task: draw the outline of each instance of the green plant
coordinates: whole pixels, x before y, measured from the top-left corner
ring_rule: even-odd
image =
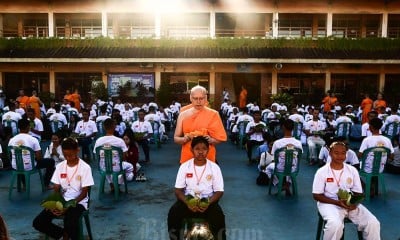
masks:
[[[294,99],[292,95],[288,93],[279,93],[271,96],[271,100],[274,102],[285,105],[289,110],[293,103],[293,99]]]
[[[38,96],[40,99],[45,105],[45,106],[49,106],[51,101],[54,101],[55,97],[55,94],[50,92],[40,92],[39,91]]]
[[[108,94],[107,89],[104,84],[103,81],[99,80],[96,80],[92,81],[92,86],[91,90],[92,96],[97,98],[100,99],[104,100],[108,99]]]
[[[163,106],[168,106],[172,101],[174,97],[172,93],[173,89],[173,87],[169,82],[168,80],[162,80],[158,89],[157,88],[156,97],[157,101]]]

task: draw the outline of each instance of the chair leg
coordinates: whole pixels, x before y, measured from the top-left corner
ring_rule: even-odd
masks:
[[[278,198],[281,198],[283,185],[284,178],[280,176],[278,176],[279,181],[278,184],[278,189],[277,194]]]
[[[85,223],[89,237],[90,240],[94,240],[93,239],[91,228],[89,217],[90,216],[86,215],[84,217]]]
[[[29,174],[25,174],[25,182],[26,196],[28,200],[30,197],[30,176]]]
[[[323,237],[323,228],[324,222],[322,216],[318,213],[319,218],[318,221],[317,231],[316,236],[316,240],[320,240],[321,238],[322,235]]]
[[[44,178],[42,173],[40,169],[39,170],[39,177],[41,182],[42,192],[45,192],[46,190],[45,183],[44,182]]]
[[[13,186],[17,177],[17,175],[13,173],[12,172],[11,183],[10,181],[9,192],[9,200],[11,200],[12,193],[13,189]]]
[[[371,181],[371,178],[367,176],[366,178],[365,187],[365,195],[366,195],[365,197],[366,201],[369,201],[370,199]]]
[[[296,177],[291,177],[292,183],[292,188],[293,196],[297,197],[298,193],[297,182]]]
[[[128,192],[128,188],[127,181],[125,173],[124,172],[123,177],[125,190],[125,194],[129,193]]]
[[[119,198],[119,190],[120,192],[119,187],[118,178],[118,174],[112,174],[112,181],[114,185],[114,196],[115,200],[118,200]]]
[[[379,181],[381,185],[381,189],[384,201],[385,199],[386,201],[386,193],[387,195],[385,183],[384,176],[382,174],[378,177],[378,181]]]
[[[101,175],[100,180],[99,192],[98,197],[100,199],[102,194],[104,193],[105,176],[103,175]]]

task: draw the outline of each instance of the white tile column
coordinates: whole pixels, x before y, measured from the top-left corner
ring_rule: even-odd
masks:
[[[102,35],[103,37],[107,37],[108,27],[108,25],[107,12],[103,11],[102,12]]]
[[[216,32],[214,31],[216,31],[215,27],[216,27],[215,23],[217,22],[215,22],[216,16],[215,11],[213,8],[210,13],[210,36],[211,38],[215,38],[216,36]]]
[[[157,68],[155,72],[155,90],[157,91],[159,88],[161,84],[161,72],[159,68]]]
[[[156,12],[155,15],[155,37],[156,39],[160,39],[161,37],[161,14],[160,12]]]
[[[325,91],[326,93],[329,89],[330,91],[331,85],[331,73],[330,71],[326,71],[325,76]]]
[[[55,72],[54,70],[50,70],[49,75],[49,85],[50,91],[51,93],[55,93],[55,84],[56,86],[55,79]]]
[[[326,31],[327,37],[333,36],[331,35],[333,34],[332,31],[333,18],[333,14],[332,12],[328,12],[327,15],[326,27],[327,33]]]
[[[273,38],[278,38],[279,24],[279,14],[278,12],[274,12],[273,14],[272,25],[272,34]]]
[[[379,85],[378,87],[380,92],[383,92],[384,91],[385,83],[385,73],[380,73],[379,78]]]
[[[275,68],[272,72],[272,79],[271,90],[271,94],[277,94],[278,90],[278,73],[276,69]]]
[[[381,35],[382,37],[386,38],[388,33],[388,13],[386,12],[385,11],[382,15],[381,32],[382,30]]]
[[[48,37],[54,37],[54,14],[53,12],[49,12],[48,15]]]

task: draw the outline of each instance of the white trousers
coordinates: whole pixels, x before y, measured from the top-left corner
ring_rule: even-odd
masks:
[[[323,240],[340,240],[343,234],[344,222],[344,218],[347,217],[356,225],[358,230],[363,232],[363,239],[368,240],[380,240],[380,223],[374,215],[365,207],[361,204],[354,210],[348,211],[338,206],[332,204],[322,203],[318,202],[317,205],[319,212],[324,220],[327,221],[325,225]]]

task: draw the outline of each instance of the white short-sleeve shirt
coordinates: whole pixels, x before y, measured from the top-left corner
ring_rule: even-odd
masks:
[[[129,150],[128,149],[124,141],[120,138],[113,136],[104,136],[97,139],[94,147],[93,152],[96,153],[96,148],[107,144],[116,147],[121,148],[122,152],[126,152]],[[113,165],[113,170],[115,171],[119,171],[119,159],[120,159],[116,151],[112,153],[113,157],[112,159]],[[104,157],[104,153],[102,156],[102,151],[100,151],[100,166],[103,170],[105,168]]]
[[[34,152],[42,150],[41,149],[38,139],[35,138],[28,134],[24,133],[21,133],[17,135],[10,139],[8,146],[20,146],[18,145],[25,146],[31,148]],[[31,157],[29,152],[25,153],[23,153],[24,169],[26,170],[30,170],[35,166],[32,166],[31,161]],[[16,165],[15,156],[13,152],[12,153],[12,168],[16,170]]]
[[[186,195],[197,196],[201,198],[211,197],[215,192],[224,192],[224,186],[223,177],[220,169],[218,165],[208,159],[206,164],[202,166],[194,166],[194,159],[190,159],[181,165],[178,172],[175,185],[175,188],[184,189]]]
[[[345,190],[359,193],[363,193],[362,189],[360,177],[357,169],[351,165],[345,164],[344,165],[342,170],[333,170],[330,166],[330,164],[327,164],[322,167],[318,169],[314,177],[312,192],[314,194],[323,194],[327,197],[333,199],[338,200],[337,193],[340,187]]]
[[[89,120],[86,122],[83,120],[82,120],[78,122],[76,127],[75,129],[75,133],[80,134],[84,134],[87,136],[89,136],[93,134],[98,132],[97,127],[95,122],[91,120]]]
[[[390,149],[390,153],[394,153],[394,150],[392,145],[390,139],[384,136],[380,135],[374,135],[363,139],[363,140],[359,149],[359,152],[362,153],[368,148],[375,147],[385,147]],[[370,153],[365,161],[366,166],[363,168],[366,172],[370,172],[372,171],[373,157],[373,153]],[[380,172],[382,172],[384,168],[384,166],[387,160],[387,156],[383,156],[381,162]]]
[[[293,137],[289,137],[291,138],[283,138],[275,141],[273,144],[271,152],[273,155],[277,149],[282,148],[288,145],[293,145],[293,146],[302,150],[302,145],[301,141],[298,140]],[[283,171],[284,170],[285,162],[285,153],[283,152],[281,153],[279,153],[279,161],[277,166],[277,170],[279,171]],[[292,171],[296,170],[295,165],[296,167],[297,163],[298,160],[296,156],[293,160],[293,164]]]
[[[132,124],[131,128],[133,132],[146,133],[153,133],[153,130],[151,125],[148,121],[144,121],[142,122],[138,120]]]
[[[82,188],[92,186],[94,185],[94,182],[92,174],[91,167],[86,163],[83,160],[79,159],[79,163],[73,167],[69,167],[66,160],[57,165],[54,173],[52,177],[51,182],[55,184],[61,185],[62,193],[65,200],[68,201],[76,198],[80,195]],[[89,197],[87,196],[78,203],[82,205],[87,209]]]

